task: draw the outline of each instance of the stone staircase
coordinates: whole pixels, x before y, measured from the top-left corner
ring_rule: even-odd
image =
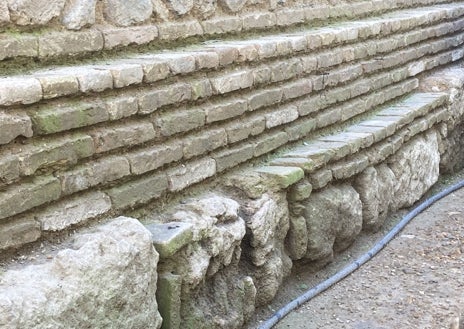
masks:
[[[449,89],[418,91],[420,79],[429,73],[460,62],[464,56],[464,2],[410,1],[365,1],[336,5],[298,6],[245,11],[226,16],[163,22],[147,22],[141,25],[124,27],[98,24],[75,32],[50,26],[35,33],[23,27],[4,31],[0,43],[0,65],[4,73],[0,80],[0,247],[6,252],[56,235],[63,236],[121,215],[133,215],[147,224],[161,258],[157,268],[162,282],[158,298],[165,328],[238,328],[250,317],[255,307],[270,302],[295,261],[326,263],[336,251],[348,247],[362,229],[379,229],[387,213],[412,204],[436,181],[451,116],[455,120]],[[320,228],[321,217],[308,218],[308,204],[325,204],[330,216],[331,206],[320,200],[335,199],[342,194],[353,205],[341,226]],[[210,295],[213,289],[232,289],[228,302],[235,305],[232,317],[226,316],[223,301]],[[214,191],[223,198],[198,197],[203,190]],[[206,299],[217,306],[217,310],[205,310]],[[195,201],[184,201],[184,195],[196,196]],[[429,164],[426,169],[412,163]]]

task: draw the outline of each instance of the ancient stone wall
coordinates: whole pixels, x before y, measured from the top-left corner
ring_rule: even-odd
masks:
[[[129,314],[145,304],[148,313],[132,318],[112,320],[115,327],[160,327],[154,285],[158,282],[158,302],[164,328],[240,328],[257,308],[271,301],[295,262],[316,268],[329,262],[335,253],[348,247],[362,230],[379,230],[388,213],[413,204],[437,181],[440,172],[458,169],[463,157],[462,135],[464,3],[429,1],[368,1],[331,4],[296,1],[133,1],[52,1],[8,0],[0,9],[3,32],[0,41],[0,65],[4,72],[0,80],[0,243],[6,265],[13,250],[37,249],[41,242],[76,234],[76,244],[69,250],[69,242],[60,247],[64,251],[41,264],[24,265],[18,274],[5,265],[4,294],[0,293],[0,323],[13,328],[20,304],[12,303],[14,290],[23,286],[37,296],[55,295],[56,285],[66,286],[64,294],[77,307],[97,296],[84,288],[77,292],[70,291],[77,285],[89,288],[96,282],[79,277],[78,261],[85,262],[111,291],[127,288],[132,294],[104,296],[98,302],[102,315],[123,307]],[[38,313],[29,313],[27,321],[50,324],[37,315],[49,313],[38,297],[28,300]],[[118,237],[100,238],[99,230],[126,223],[129,231]],[[119,268],[110,257],[121,257],[131,264],[146,263],[150,269]],[[36,272],[32,288],[18,282],[18,287],[8,278]],[[66,319],[71,310],[57,302],[57,319]],[[122,276],[117,282],[103,274],[112,268]],[[146,227],[136,226],[137,220],[113,219],[121,215],[137,217]],[[95,317],[89,308],[77,322]],[[102,259],[93,265],[91,255],[99,250]],[[39,287],[39,282],[50,277],[51,287]],[[151,238],[155,249],[138,243]],[[114,255],[107,243],[118,250]],[[125,281],[130,276],[137,284]]]

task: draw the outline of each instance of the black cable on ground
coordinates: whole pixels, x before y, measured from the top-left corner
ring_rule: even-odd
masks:
[[[425,200],[404,216],[400,222],[385,236],[370,249],[369,251],[362,255],[356,260],[332,276],[307,291],[302,295],[291,301],[276,312],[267,320],[258,327],[258,329],[270,329],[292,311],[310,300],[336,283],[340,281],[352,273],[372,258],[386,246],[411,220],[434,203],[453,192],[463,187],[464,187],[464,179]]]

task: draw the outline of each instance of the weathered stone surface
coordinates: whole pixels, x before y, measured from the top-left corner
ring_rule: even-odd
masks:
[[[304,178],[304,171],[300,168],[296,167],[274,166],[264,166],[255,169],[255,171],[263,175],[267,179],[272,180],[276,183],[272,183],[269,185],[274,185],[279,186],[283,189],[285,189],[291,185],[292,185]]]
[[[12,155],[8,153],[3,153],[0,158],[0,187],[10,183],[18,178],[20,174],[19,167],[19,157],[16,155]]]
[[[5,77],[0,79],[0,105],[8,106],[15,104],[29,104],[34,103],[38,101],[42,98],[42,88],[40,83],[38,79],[26,77]]]
[[[253,277],[257,290],[256,301],[257,305],[263,305],[271,301],[274,297],[285,276],[289,275],[292,265],[291,260],[284,250],[284,240],[289,228],[289,214],[285,194],[281,193],[270,194],[266,193],[256,200],[251,200],[244,205],[243,210],[247,227],[247,237],[248,243],[245,252],[249,256],[249,260],[253,266]]]
[[[35,178],[32,182],[9,187],[0,193],[0,218],[5,218],[23,212],[32,208],[57,199],[59,198],[61,193],[59,181],[56,178],[48,176],[49,177],[41,177]],[[27,194],[27,198],[23,197]]]
[[[110,156],[90,162],[76,167],[72,170],[57,174],[56,176],[60,179],[62,192],[67,195],[90,188],[99,184],[108,183],[130,174],[130,167],[128,162],[123,156]]]
[[[24,147],[22,155],[20,159],[20,172],[24,175],[33,175],[37,170],[55,167],[65,167],[76,163],[79,159],[87,157],[93,154],[95,150],[91,136],[77,134],[72,136],[66,137],[56,140],[43,140],[35,144],[30,144]]]
[[[166,176],[163,174],[158,174],[133,180],[122,184],[105,191],[110,196],[113,208],[118,210],[133,207],[140,204],[146,203],[160,196],[167,191],[168,186]]]
[[[126,154],[126,156],[130,162],[131,170],[132,174],[141,174],[158,168],[165,164],[173,162],[180,160],[183,156],[183,150],[182,143],[178,142],[168,142],[155,147],[138,151],[133,152]]]
[[[95,7],[98,0],[71,0],[67,1],[63,11],[62,20],[63,25],[70,29],[74,30],[78,30],[86,26],[93,25],[95,22]]]
[[[174,13],[178,15],[182,15],[186,14],[193,8],[194,2],[193,0],[167,0],[171,8],[174,12]]]
[[[63,75],[44,72],[35,75],[40,82],[42,87],[43,95],[43,99],[49,99],[67,95],[76,94],[79,90],[79,85],[78,81],[76,77],[71,75]]]
[[[59,231],[68,228],[72,225],[79,224],[103,214],[107,212],[111,209],[111,202],[109,197],[103,193],[98,191],[94,191],[68,199],[61,201],[35,213],[35,217],[41,224],[42,230],[47,231]]]
[[[0,112],[0,144],[7,144],[18,136],[32,137],[32,127],[30,118],[25,114],[21,112],[12,112]]]
[[[136,26],[120,28],[106,27],[101,27],[100,30],[102,32],[104,40],[104,45],[105,49],[111,49],[117,47],[122,47],[127,46],[131,44],[138,45],[143,45],[148,43],[156,39],[158,35],[158,28],[153,25],[147,25],[143,26]]]
[[[202,181],[203,180],[216,174],[216,163],[213,158],[206,157],[206,158],[187,163],[172,169],[168,170],[167,175],[168,175],[169,189],[171,191],[180,191],[189,186]]]
[[[38,134],[49,134],[57,132],[70,130],[75,128],[92,125],[101,122],[107,121],[109,116],[103,104],[95,103],[84,103],[82,104],[75,104],[64,106],[56,105],[44,108],[40,110],[36,109],[29,112],[32,119],[34,131]]]
[[[392,204],[395,210],[404,207],[410,206],[422,196],[438,179],[440,157],[438,149],[438,140],[436,131],[432,130],[424,135],[416,137],[406,144],[394,155],[387,160],[388,164],[396,178],[394,190],[394,198]]]
[[[119,26],[128,26],[140,23],[146,20],[150,17],[153,10],[153,6],[151,0],[140,0],[128,2],[123,0],[104,0],[104,12],[105,16],[110,22],[115,24]]]
[[[364,230],[375,231],[379,230],[387,216],[391,202],[393,198],[394,188],[396,181],[394,174],[387,165],[383,164],[377,167],[368,167],[360,174],[356,178],[353,186],[358,193],[362,202],[363,228]]]
[[[28,243],[33,242],[40,238],[41,234],[41,230],[40,223],[33,218],[33,216],[25,216],[27,217],[12,219],[14,220],[4,221],[0,224],[0,250],[11,248],[16,248]]]
[[[120,217],[107,224],[100,226],[93,232],[77,235],[72,243],[71,249],[60,250],[52,260],[39,265],[30,265],[18,270],[8,270],[2,273],[0,303],[0,321],[4,328],[44,329],[51,328],[159,328],[162,321],[157,310],[156,293],[158,255],[153,247],[150,233],[135,219]]]
[[[181,310],[181,295],[182,277],[171,273],[161,273],[158,278],[157,296],[159,312],[163,320],[162,322],[163,328],[176,329],[180,329],[181,322],[181,318],[180,314]]]
[[[198,1],[194,1],[194,7],[193,9],[195,14],[201,18],[204,19],[211,16],[215,13],[217,6],[217,0],[196,0]]]
[[[172,222],[164,224],[157,223],[146,225],[146,228],[151,232],[154,245],[161,258],[167,258],[173,256],[178,251],[193,240],[192,224],[180,222]]]
[[[0,3],[0,25],[4,24],[9,22],[10,18],[8,7],[8,3],[5,1],[4,1]]]
[[[229,265],[240,256],[240,247],[241,241],[245,234],[245,222],[238,214],[239,205],[233,200],[218,196],[207,197],[181,205],[168,214],[164,216],[164,221],[190,223],[191,227],[193,242],[180,250],[171,257],[163,262],[162,271],[174,272],[183,277],[183,293],[194,290],[207,277],[212,277],[222,268]]]
[[[289,255],[292,260],[296,260],[300,259],[304,257],[306,253],[308,245],[308,229],[306,223],[306,219],[301,216],[290,216],[289,224],[290,224],[288,233],[285,242]]]
[[[248,0],[219,0],[219,3],[224,7],[229,10],[233,12],[236,12],[240,10],[244,7]]]
[[[309,198],[300,204],[304,207],[302,214],[305,218],[308,231],[308,247],[306,253],[305,258],[312,261],[330,261],[333,255],[334,250],[339,251],[348,247],[360,232],[362,228],[362,204],[358,194],[350,185],[341,185],[337,186],[330,186],[320,191],[313,192]]]
[[[90,133],[95,143],[96,152],[99,153],[105,152],[119,147],[136,145],[147,141],[152,140],[156,137],[156,133],[152,124],[148,122],[134,122],[130,123],[119,124],[109,128],[96,129]]]
[[[7,0],[8,5],[10,12],[10,16],[12,21],[19,25],[45,25],[52,19],[60,15],[66,0],[51,0],[53,1],[45,0]]]

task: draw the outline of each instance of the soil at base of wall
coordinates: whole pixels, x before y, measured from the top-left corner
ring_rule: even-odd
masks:
[[[458,329],[457,320],[464,307],[464,188],[441,200],[418,216],[383,250],[373,259],[347,278],[293,312],[274,327],[280,329],[352,328],[357,329],[422,328],[447,328]],[[333,262],[316,273],[309,273],[308,268],[295,267],[276,297],[272,304],[257,311],[253,320],[245,328],[257,328],[260,322],[270,317],[273,312],[336,272],[368,250],[394,226],[408,210],[404,210],[390,216],[381,230],[374,234],[363,233],[351,247],[336,256]],[[423,199],[464,178],[464,170],[456,174],[441,177],[439,181]]]

